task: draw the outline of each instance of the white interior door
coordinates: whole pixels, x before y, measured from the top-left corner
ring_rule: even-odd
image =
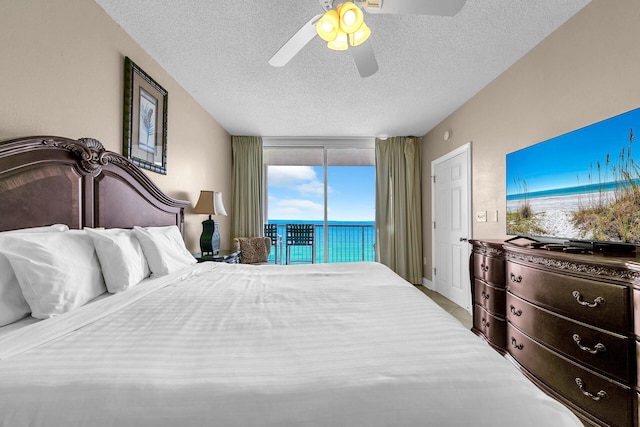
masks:
[[[460,306],[470,311],[471,301],[469,275],[469,258],[471,250],[468,240],[471,236],[470,190],[471,186],[470,156],[471,146],[469,143],[432,162],[432,199],[433,237],[432,241],[433,265],[432,279],[435,290]]]

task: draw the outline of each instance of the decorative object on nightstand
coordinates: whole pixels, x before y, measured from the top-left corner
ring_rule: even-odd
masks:
[[[196,254],[196,259],[199,263],[206,262],[222,262],[230,264],[236,264],[240,263],[240,251],[233,252],[226,250],[221,252],[217,255],[211,255],[203,256],[200,254]]]
[[[217,255],[220,251],[220,235],[218,229],[218,223],[212,219],[211,215],[217,215],[228,216],[224,207],[221,192],[210,191],[202,190],[193,212],[197,214],[208,214],[209,218],[202,222],[203,227],[203,231],[200,238],[200,244],[201,252],[203,257]]]

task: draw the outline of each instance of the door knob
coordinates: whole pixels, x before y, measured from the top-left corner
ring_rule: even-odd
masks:
[[[466,238],[461,237],[459,240],[462,242],[465,242],[469,240]]]

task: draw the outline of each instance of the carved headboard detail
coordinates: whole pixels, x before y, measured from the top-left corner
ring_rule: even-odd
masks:
[[[0,231],[62,223],[78,229],[85,227],[129,228],[135,225],[147,226],[177,225],[183,232],[184,208],[190,203],[171,198],[159,189],[137,166],[121,155],[106,150],[98,140],[87,138],[76,140],[61,137],[45,136],[36,136],[0,142]]]

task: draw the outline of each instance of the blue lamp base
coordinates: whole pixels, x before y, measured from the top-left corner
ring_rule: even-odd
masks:
[[[220,235],[218,229],[218,223],[210,218],[212,217],[210,215],[208,219],[202,222],[203,227],[203,231],[200,238],[200,244],[201,252],[202,256],[207,256],[218,255],[220,251]]]

